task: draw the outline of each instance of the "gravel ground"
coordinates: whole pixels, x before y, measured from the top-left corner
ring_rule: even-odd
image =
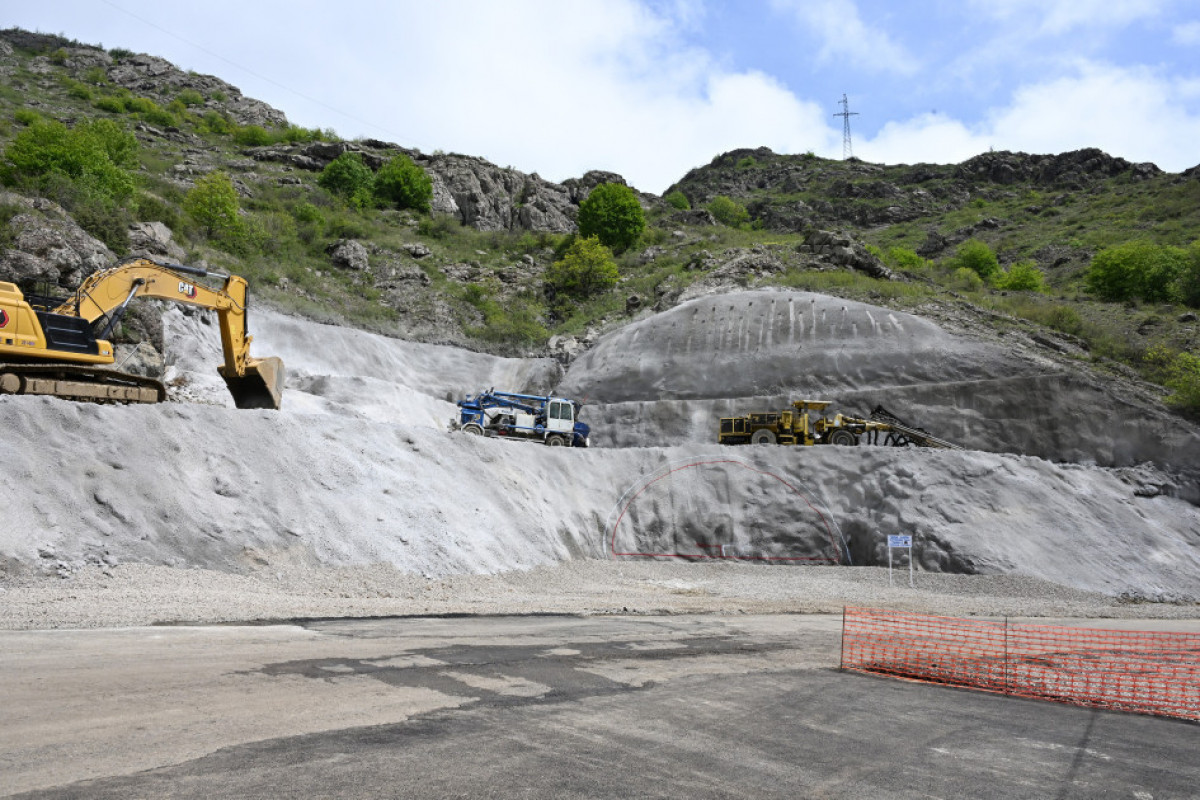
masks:
[[[100,628],[169,624],[246,623],[334,617],[542,614],[834,613],[849,605],[891,608],[957,616],[1200,620],[1200,605],[1140,602],[1130,598],[1115,598],[1016,575],[983,576],[917,572],[909,589],[907,571],[895,570],[891,586],[887,569],[866,567],[776,567],[736,563],[626,562],[579,560],[525,571],[429,578],[383,566],[364,568],[267,570],[241,575],[206,570],[137,565],[83,569],[66,578],[11,578],[0,585],[0,629]]]

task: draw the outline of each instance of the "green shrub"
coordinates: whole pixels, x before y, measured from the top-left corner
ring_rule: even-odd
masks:
[[[28,109],[18,109],[14,115],[14,120],[19,124],[25,126],[29,126],[41,120],[41,116],[38,112]]]
[[[295,243],[299,241],[299,229],[293,217],[284,213],[275,211],[254,215],[251,220],[252,228],[250,237],[260,252],[269,256],[283,256],[295,249]]]
[[[1002,271],[997,256],[987,244],[977,239],[971,239],[962,243],[957,249],[952,265],[957,269],[967,268],[973,271],[984,281],[990,281]]]
[[[645,227],[645,218],[641,204],[633,190],[621,184],[608,183],[597,185],[579,207],[578,218],[579,233],[584,239],[595,237],[604,246],[618,252],[628,249],[638,239]]]
[[[116,61],[119,61],[123,59],[128,58],[134,55],[133,51],[122,48],[115,48],[109,51],[110,56]]]
[[[1163,384],[1173,392],[1167,399],[1168,403],[1191,414],[1200,414],[1200,356],[1186,352],[1174,353],[1161,345],[1149,351],[1146,355],[1146,360],[1161,371]]]
[[[114,96],[104,96],[96,99],[93,103],[93,107],[106,112],[120,114],[125,113],[125,104],[122,99]]]
[[[137,220],[143,222],[158,221],[175,231],[180,227],[180,218],[177,207],[173,204],[155,195],[142,191],[137,194],[134,205]]]
[[[1200,240],[1196,240],[1185,250],[1185,257],[1175,284],[1174,294],[1177,300],[1193,308],[1200,308]]]
[[[562,296],[575,300],[583,300],[614,287],[619,279],[619,273],[611,251],[595,236],[577,238],[567,249],[562,258],[551,265],[545,273],[545,281],[554,296]]]
[[[210,110],[202,115],[198,128],[203,132],[218,135],[229,135],[233,133],[236,128],[236,124],[222,114],[214,110]]]
[[[94,85],[100,85],[107,82],[107,74],[103,67],[97,66],[86,69],[82,77],[86,83]]]
[[[399,209],[411,209],[425,213],[430,212],[432,197],[432,181],[425,171],[404,154],[399,154],[382,166],[374,179],[374,192],[377,197],[386,202],[391,202]]]
[[[262,127],[258,125],[239,126],[234,134],[234,141],[239,145],[249,147],[253,147],[266,146],[272,144],[274,140],[271,134]]]
[[[1002,272],[996,275],[994,281],[995,287],[1001,290],[1043,292],[1045,287],[1044,275],[1033,261],[1026,260],[1012,264],[1007,272]]]
[[[291,125],[282,132],[278,138],[279,141],[286,141],[293,144],[306,143],[327,140],[326,134],[320,128],[309,129],[295,125]]]
[[[196,89],[186,88],[179,93],[176,98],[181,103],[186,106],[202,105],[204,102],[204,98]]]
[[[0,174],[6,183],[34,188],[45,187],[47,180],[56,175],[63,176],[74,185],[78,196],[93,195],[99,199],[122,203],[132,197],[134,184],[131,170],[137,167],[137,143],[134,137],[110,120],[102,119],[68,128],[57,121],[36,121],[18,134],[4,151],[5,163]]]
[[[1135,241],[1102,250],[1094,256],[1085,278],[1085,285],[1089,291],[1106,301],[1121,301],[1139,299],[1148,302],[1159,302],[1168,300],[1178,293],[1177,281],[1188,269],[1188,252],[1182,248],[1166,247],[1143,241]]]
[[[361,153],[345,151],[326,166],[317,180],[317,184],[332,194],[341,198],[357,208],[361,209],[371,204],[374,176],[369,166],[364,163]]]
[[[956,289],[970,292],[979,291],[983,285],[983,280],[976,271],[968,267],[959,267],[953,273],[951,279],[951,286]]]
[[[176,115],[167,109],[161,108],[157,108],[152,111],[139,115],[143,120],[149,124],[163,127],[172,127],[177,125],[179,121]]]
[[[524,348],[540,346],[548,340],[549,333],[543,324],[535,307],[525,299],[515,298],[502,303],[488,296],[482,287],[471,285],[465,289],[465,299],[484,315],[483,326],[467,329],[469,334],[480,339],[514,348]]]
[[[718,222],[732,228],[741,228],[749,222],[749,213],[743,205],[726,196],[718,195],[709,202],[706,207]]]
[[[128,209],[109,197],[83,192],[70,200],[61,203],[70,208],[73,219],[78,225],[90,234],[101,241],[114,253],[122,254],[128,251],[130,244],[128,228],[134,221]]]
[[[756,167],[757,163],[753,156],[748,155],[740,159],[737,163],[736,167],[740,170],[748,169]]]
[[[665,202],[672,207],[679,210],[689,210],[691,206],[689,201],[682,191],[676,190],[671,192],[664,197]]]
[[[309,201],[302,201],[295,206],[292,210],[292,216],[298,223],[309,224],[315,223],[324,224],[324,216],[320,209]]]
[[[1045,315],[1044,323],[1052,328],[1068,334],[1077,336],[1082,334],[1084,330],[1084,325],[1081,315],[1074,307],[1062,305],[1050,306]]]
[[[430,217],[420,219],[418,223],[417,232],[422,236],[440,240],[453,236],[463,229],[462,222],[452,215],[446,214],[438,214]]]
[[[83,83],[74,80],[66,79],[63,84],[66,86],[68,95],[73,98],[88,101],[92,99],[93,93],[91,87]]]
[[[155,102],[149,98],[139,97],[128,97],[123,100],[125,110],[129,113],[133,113],[137,114],[149,112],[159,108]]]
[[[892,246],[886,253],[883,260],[888,266],[898,269],[913,271],[928,270],[932,265],[932,261],[921,256],[912,250],[897,246]]]

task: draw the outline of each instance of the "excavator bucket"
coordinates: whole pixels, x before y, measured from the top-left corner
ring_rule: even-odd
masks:
[[[226,375],[223,367],[218,368],[224,378],[234,400],[236,407],[240,409],[268,409],[279,410],[281,406],[281,398],[285,377],[283,361],[275,356],[261,359],[248,359],[244,376]]]

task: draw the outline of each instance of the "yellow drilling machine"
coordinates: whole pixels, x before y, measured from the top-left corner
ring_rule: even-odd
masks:
[[[900,447],[909,446],[962,449],[956,445],[933,436],[924,430],[907,424],[881,406],[877,406],[868,419],[838,414],[832,417],[824,417],[824,411],[832,402],[821,400],[801,400],[792,402],[792,408],[774,412],[755,412],[742,416],[720,418],[718,442],[722,444],[738,445],[742,444],[823,445],[856,446],[862,442]],[[815,419],[810,416],[810,412],[817,412]]]

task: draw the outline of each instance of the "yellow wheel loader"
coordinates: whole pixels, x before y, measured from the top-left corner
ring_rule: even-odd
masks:
[[[66,300],[24,295],[14,283],[0,282],[0,394],[40,394],[93,402],[152,403],[166,400],[166,388],[160,381],[108,369],[115,361],[115,350],[109,339],[130,302],[136,297],[154,298],[217,311],[225,364],[218,367],[238,408],[279,410],[284,379],[284,367],[280,358],[252,358],[246,320],[248,289],[245,279],[193,267],[135,258],[93,274]],[[220,288],[211,288],[195,281],[206,277],[224,281]]]

